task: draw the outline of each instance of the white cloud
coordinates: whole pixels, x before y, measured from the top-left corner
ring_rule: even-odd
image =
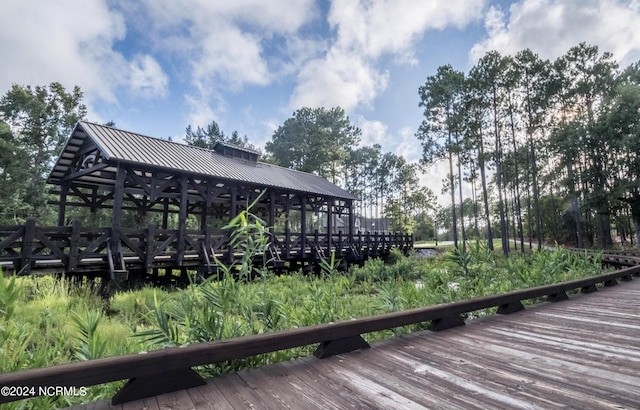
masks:
[[[218,26],[216,31],[209,33],[199,41],[195,55],[200,55],[191,61],[193,80],[197,83],[210,83],[217,89],[228,89],[235,90],[240,88],[246,84],[265,85],[270,82],[269,70],[265,61],[261,55],[262,49],[260,45],[258,36],[250,33],[244,33],[236,26],[228,25],[224,27]]]
[[[144,8],[136,10],[148,16],[147,29],[151,30],[157,48],[183,56],[192,68],[192,74],[196,82],[209,78],[217,79],[217,87],[241,87],[246,84],[267,84],[270,80],[269,68],[264,53],[264,41],[272,39],[275,34],[285,37],[294,35],[300,27],[311,19],[314,6],[311,0],[291,2],[283,1],[264,2],[260,0],[250,0],[227,2],[203,0],[192,2],[187,6],[180,0],[159,2],[147,0]]]
[[[511,5],[508,14],[496,7],[491,7],[485,17],[486,39],[474,45],[470,53],[470,58],[472,65],[489,50],[496,50],[505,54],[513,54],[528,47],[545,58],[554,59],[564,54],[570,48],[582,42],[598,46],[601,52],[608,51],[613,53],[615,59],[624,66],[640,59],[640,3],[636,0],[629,1],[621,0],[584,0],[579,2],[567,0],[524,0]]]
[[[279,48],[281,59],[275,59],[270,63],[276,70],[276,76],[283,78],[296,74],[310,61],[317,58],[318,56],[323,55],[329,50],[329,44],[325,39],[311,38],[307,38],[300,36],[288,36]]]
[[[226,110],[226,106],[223,98],[213,90],[201,90],[203,91],[196,95],[190,94],[185,96],[185,102],[189,108],[189,112],[187,118],[187,123],[195,127],[199,126],[204,127],[213,120],[219,123],[219,119]],[[213,100],[216,104],[212,103]]]
[[[297,109],[304,106],[313,107],[323,106],[327,107],[340,106],[348,111],[359,105],[365,105],[371,103],[377,94],[386,88],[388,75],[375,69],[364,59],[354,54],[345,54],[337,50],[331,50],[325,57],[310,61],[299,73],[297,79],[298,84],[292,95],[290,104],[292,108]]]
[[[289,106],[294,109],[304,106],[340,106],[348,111],[361,106],[368,107],[387,86],[389,79],[388,72],[380,67],[380,58],[390,56],[398,62],[413,64],[417,62],[414,52],[417,43],[428,29],[443,29],[451,26],[462,27],[479,16],[485,0],[457,0],[441,1],[383,0],[373,1],[333,0],[328,16],[329,27],[336,33],[335,38],[327,52],[309,61],[298,74],[296,87],[290,98]]]
[[[164,97],[167,93],[168,78],[163,71],[161,67],[155,59],[148,55],[137,55],[130,64],[130,70],[131,74],[130,83],[133,94],[145,97]]]
[[[299,29],[314,17],[315,6],[312,0],[290,2],[283,0],[265,2],[261,0],[223,1],[198,0],[186,4],[180,0],[162,1],[148,0],[135,8],[128,14],[141,14],[140,24],[145,26],[139,30],[148,30],[147,36],[154,42],[154,48],[186,61],[184,67],[180,68],[195,90],[187,93],[185,97],[192,112],[190,116],[194,123],[199,123],[205,115],[209,115],[208,122],[219,117],[221,105],[220,96],[222,92],[236,92],[248,85],[264,86],[273,82],[275,77],[274,71],[289,71],[301,63],[294,58],[290,61],[290,65],[280,63],[281,58],[274,62],[268,59],[265,47],[272,44],[275,37],[282,43],[293,42]],[[299,49],[300,58],[305,59],[303,51]]]
[[[4,1],[0,18],[0,47],[3,51],[2,71],[0,69],[0,87],[5,90],[13,83],[21,84],[42,85],[55,81],[60,82],[68,88],[78,84],[89,98],[98,98],[109,101],[115,101],[114,87],[121,84],[117,76],[127,67],[124,58],[112,50],[113,43],[123,39],[125,35],[124,21],[121,15],[111,12],[103,1],[69,1],[46,2],[31,0]]]
[[[411,0],[388,0],[368,1],[334,0],[328,18],[330,23],[338,32],[337,47],[355,50],[367,56],[375,58],[385,53],[412,55],[416,41],[429,29],[443,29],[450,26],[461,28],[479,16],[485,0],[417,1]]]
[[[370,146],[376,144],[380,144],[384,151],[386,146],[394,144],[393,138],[388,135],[388,126],[382,122],[377,120],[368,120],[361,116],[357,116],[352,123],[362,130],[361,139],[361,145],[366,146]]]
[[[395,154],[402,156],[409,162],[412,162],[420,160],[422,153],[422,147],[416,139],[415,134],[415,130],[409,127],[403,127],[399,133],[399,138],[400,140],[395,150]]]
[[[166,94],[167,78],[159,64],[150,56],[137,56],[129,62],[120,52],[115,50],[115,44],[126,39],[126,27],[123,15],[109,8],[107,2],[102,0],[64,0],[53,2],[46,2],[31,0],[12,0],[3,3],[3,9],[0,15],[0,47],[4,55],[0,77],[0,89],[8,89],[12,83],[23,85],[45,85],[55,81],[61,83],[68,89],[78,85],[85,94],[85,102],[90,107],[100,101],[117,104],[120,90],[132,90],[136,96],[162,96]]]

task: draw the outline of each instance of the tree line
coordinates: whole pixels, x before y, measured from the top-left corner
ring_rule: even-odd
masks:
[[[494,238],[501,238],[504,252],[509,252],[509,238],[516,238],[522,251],[526,244],[556,241],[580,246],[611,246],[614,233],[624,242],[639,245],[640,232],[640,61],[620,71],[612,55],[582,42],[554,61],[544,60],[527,48],[511,56],[492,51],[485,54],[467,73],[443,65],[418,88],[419,104],[425,115],[415,134],[422,147],[422,161],[414,163],[377,145],[361,145],[361,130],[352,125],[342,107],[299,108],[275,130],[260,160],[323,176],[361,198],[356,207],[362,230],[383,230],[415,233],[417,240],[446,235],[462,247],[469,238],[484,238],[492,248]],[[88,114],[79,87],[67,92],[58,82],[45,86],[13,86],[0,100],[0,190],[0,224],[20,224],[29,216],[37,216],[43,224],[55,222],[55,210],[47,207],[46,177],[74,124]],[[257,150],[247,136],[241,137],[237,131],[226,135],[214,120],[204,127],[186,126],[184,138],[186,143],[211,149],[218,140]],[[451,205],[439,208],[434,192],[418,183],[421,173],[435,161],[445,161],[449,169],[442,188]]]
[[[419,89],[420,106],[424,108],[424,119],[416,135],[423,148],[422,162],[427,165],[442,159],[448,162],[449,172],[443,188],[450,194],[450,210],[453,240],[463,244],[470,233],[488,238],[491,247],[493,237],[500,237],[505,254],[509,249],[508,238],[517,238],[523,251],[526,242],[536,241],[540,248],[545,240],[554,240],[579,246],[609,246],[613,243],[611,227],[615,227],[623,242],[640,242],[640,75],[640,63],[633,64],[621,71],[610,53],[600,53],[597,47],[581,43],[553,61],[542,59],[528,48],[512,56],[492,51],[485,54],[466,74],[448,65],[441,66]]]

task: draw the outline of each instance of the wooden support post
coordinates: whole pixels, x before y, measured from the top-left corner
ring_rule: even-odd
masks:
[[[300,198],[301,208],[301,237],[300,244],[301,248],[299,253],[299,257],[304,258],[306,255],[306,246],[307,224],[307,203],[305,194],[302,194]]]
[[[330,198],[327,202],[327,246],[325,252],[325,256],[330,255],[332,248],[333,221],[333,210],[334,200]]]
[[[455,327],[466,325],[463,319],[460,315],[452,315],[454,316],[449,316],[438,319],[432,320],[428,328],[428,329],[432,331],[440,331]]]
[[[70,273],[76,272],[78,264],[79,247],[80,237],[81,223],[79,219],[74,219],[72,226],[72,231],[70,239],[70,250],[68,262],[68,266],[66,267],[66,271]]]
[[[618,283],[616,279],[614,278],[615,279],[611,279],[604,282],[604,286],[607,287],[612,287],[618,285]]]
[[[566,300],[570,299],[565,291],[559,291],[559,292],[547,295],[547,301],[550,302],[557,302],[565,300]]]
[[[319,245],[319,233],[318,229],[315,229],[314,232],[314,242],[316,250],[318,249]],[[316,256],[318,256],[317,254]]]
[[[154,224],[149,224],[147,228],[146,244],[145,251],[145,268],[148,269],[152,268],[152,266],[155,256],[155,232],[156,228]],[[156,273],[157,276],[157,270]]]
[[[114,191],[112,223],[111,234],[111,243],[112,251],[119,249],[122,226],[122,213],[124,194],[124,188],[127,170],[122,164],[118,163]],[[118,259],[120,255],[113,255]]]
[[[92,187],[91,192],[91,204],[90,211],[93,217],[96,213],[98,209],[98,204],[97,206],[98,198],[98,188],[96,187]]]
[[[22,242],[21,257],[19,269],[19,274],[29,274],[31,270],[32,259],[33,245],[33,241],[35,236],[36,224],[36,218],[28,218],[26,221],[24,233]]]
[[[231,220],[237,216],[237,187],[234,185],[230,187],[230,206],[229,215]],[[234,261],[234,249],[233,245],[229,243],[226,261],[230,264]],[[228,232],[228,240],[233,232]]]
[[[314,356],[318,358],[324,358],[361,349],[370,348],[370,345],[359,335],[348,337],[322,342],[314,352]]]
[[[276,200],[276,196],[274,191],[270,189],[269,194],[268,224],[269,232],[273,235],[275,232],[275,216]]]
[[[376,256],[378,255],[379,247],[379,242],[378,231],[374,232],[373,244],[374,252],[374,256]]]
[[[625,275],[624,275],[620,277],[620,281],[632,281],[632,276],[631,274],[627,274]]]
[[[592,285],[585,286],[581,288],[581,293],[590,293],[598,291],[598,290],[595,284],[590,284]]]
[[[349,245],[353,245],[354,241],[355,223],[355,218],[353,208],[353,200],[349,200],[351,201],[348,201],[349,212],[348,217],[348,241]]]
[[[200,217],[200,229],[205,229],[205,228],[207,224],[207,208],[206,203],[203,202],[202,205],[202,211]]]
[[[200,251],[202,252],[201,256],[201,271],[203,271],[198,273],[205,274],[203,273],[209,274],[212,272],[211,259],[213,257],[213,253],[211,243],[211,237],[212,233],[211,231],[211,227],[207,225],[203,231],[204,237],[202,242]],[[211,258],[210,256],[210,251],[211,253]]]
[[[212,252],[212,244],[211,240],[212,234],[212,230],[211,226],[207,225],[204,230],[204,242],[205,250],[207,253]]]
[[[58,215],[58,226],[64,226],[66,217],[66,209],[67,195],[69,190],[69,186],[70,182],[63,182],[61,186],[60,197]]]
[[[169,198],[164,198],[163,207],[162,227],[164,230],[168,229],[168,225],[169,207]]]
[[[202,206],[202,212],[201,216],[200,229],[205,229],[207,225],[207,218],[209,207],[211,206],[212,200],[212,195],[210,186],[212,186],[208,183],[207,182],[205,189],[206,194],[206,198],[203,199]]]
[[[184,259],[184,255],[186,243],[186,224],[188,204],[188,181],[187,177],[184,175],[180,177],[180,193],[179,210],[178,223],[177,246],[176,265],[182,266]]]
[[[524,310],[526,310],[520,300],[500,305],[496,313],[501,314],[509,314]]]
[[[203,385],[206,384],[205,380],[190,368],[167,372],[159,371],[158,373],[144,377],[130,379],[117,393],[112,399],[112,404],[116,405],[131,401],[175,391]]]
[[[284,255],[285,259],[289,260],[291,253],[291,232],[290,225],[291,227],[290,218],[290,213],[291,209],[290,198],[287,193],[285,204],[285,244]]]
[[[371,256],[373,255],[371,249],[372,244],[371,239],[371,235],[369,231],[367,231],[365,241],[366,239],[367,252],[367,256]]]

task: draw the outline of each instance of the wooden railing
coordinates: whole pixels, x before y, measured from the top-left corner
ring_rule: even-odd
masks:
[[[584,293],[596,291],[597,285],[612,286],[621,281],[631,281],[633,276],[640,276],[640,266],[633,266],[598,276],[520,290],[502,294],[480,297],[462,301],[332,323],[191,345],[123,356],[93,360],[0,375],[0,386],[16,386],[25,389],[32,388],[36,395],[40,386],[78,387],[95,385],[125,379],[130,379],[111,401],[115,404],[204,384],[204,380],[193,371],[191,367],[247,357],[270,352],[318,343],[315,355],[320,358],[368,347],[361,335],[367,333],[430,321],[430,329],[436,331],[466,324],[461,315],[478,310],[497,307],[497,314],[508,314],[525,309],[521,301],[544,298],[552,303],[568,299],[567,291],[578,290]],[[27,397],[0,397],[0,403]]]
[[[194,267],[213,264],[214,256],[229,262],[239,250],[230,248],[228,232],[213,229],[187,230],[182,234],[177,230],[159,229],[152,225],[145,228],[125,228],[120,230],[116,243],[112,243],[112,229],[85,227],[78,220],[70,226],[58,227],[39,227],[34,219],[29,219],[24,226],[0,226],[0,267],[7,273],[29,274],[33,272],[49,273],[96,274],[107,271],[147,270],[153,268]],[[411,235],[380,233],[359,233],[351,237],[340,232],[329,234],[316,232],[304,235],[299,233],[275,234],[272,238],[274,243],[272,249],[284,260],[326,257],[333,251],[339,257],[348,257],[352,260],[358,260],[358,256],[373,257],[385,255],[394,247],[406,252],[413,248],[413,239]]]

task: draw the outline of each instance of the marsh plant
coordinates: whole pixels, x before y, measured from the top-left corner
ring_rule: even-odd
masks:
[[[0,277],[0,372],[7,372],[77,361],[268,332],[368,316],[397,310],[414,308],[595,275],[601,272],[600,260],[558,248],[505,258],[487,250],[486,243],[467,244],[466,253],[429,259],[397,254],[393,265],[378,259],[369,259],[361,266],[353,266],[345,273],[330,268],[318,276],[300,272],[277,276],[253,266],[253,258],[246,258],[224,268],[222,277],[170,291],[148,287],[126,292],[119,292],[112,296],[110,315],[104,314],[99,293],[89,286],[51,277]],[[237,216],[229,225],[237,244],[258,258],[266,258],[270,238],[263,222],[248,210]],[[214,375],[311,354],[315,346],[306,346],[253,357],[205,366],[197,369],[204,375]],[[7,404],[5,408],[52,408],[107,398],[114,394],[122,383],[118,382],[90,388],[86,397],[38,398]],[[363,335],[370,342],[390,337],[400,333],[422,329],[426,324],[415,325]],[[492,313],[487,311],[468,316],[474,317]],[[335,267],[336,260],[328,260],[329,267]]]

